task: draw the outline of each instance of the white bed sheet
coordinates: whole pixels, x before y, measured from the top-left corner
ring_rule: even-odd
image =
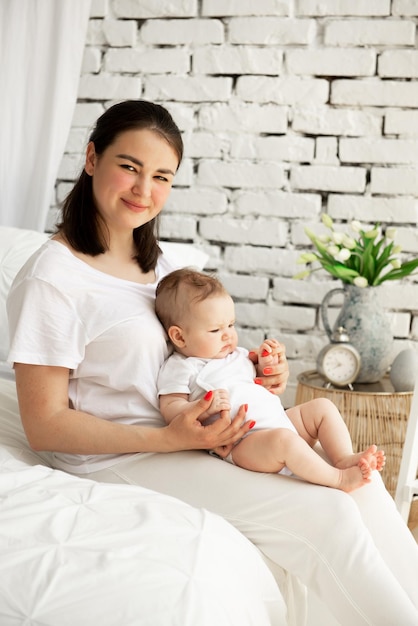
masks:
[[[194,509],[178,501],[142,488],[128,485],[108,485],[74,477],[46,466],[46,457],[29,450],[20,422],[13,381],[0,379],[0,625],[5,626],[66,626],[99,624],[103,626],[280,626],[286,624],[284,603],[273,578],[256,549],[222,519],[204,510]]]

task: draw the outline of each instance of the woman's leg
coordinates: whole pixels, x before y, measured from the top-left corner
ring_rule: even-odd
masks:
[[[251,472],[221,461],[201,452],[182,452],[163,455],[149,454],[132,457],[107,470],[90,474],[90,478],[105,481],[134,483],[176,497],[198,507],[203,507],[226,518],[245,535],[273,562],[295,575],[318,595],[342,625],[351,626],[400,624],[410,626],[418,625],[418,548],[411,534],[395,509],[393,501],[385,490],[378,474],[374,472],[372,483],[350,494],[302,482],[295,478]]]

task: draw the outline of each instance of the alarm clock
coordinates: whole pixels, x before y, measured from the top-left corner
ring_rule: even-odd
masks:
[[[343,327],[338,327],[332,335],[330,343],[321,350],[317,358],[317,371],[321,376],[334,386],[341,387],[349,386],[351,388],[359,373],[361,364],[361,356],[355,347],[349,343],[349,338],[347,333]]]

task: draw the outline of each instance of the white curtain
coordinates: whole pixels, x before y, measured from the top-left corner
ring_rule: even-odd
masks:
[[[90,0],[0,0],[0,224],[44,231],[49,207],[53,198],[54,185],[70,128],[76,99],[90,9]]]

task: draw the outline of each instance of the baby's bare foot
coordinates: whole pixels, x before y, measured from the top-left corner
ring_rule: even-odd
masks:
[[[371,475],[372,471],[366,459],[361,459],[357,465],[345,469],[341,469],[340,480],[338,488],[346,492],[350,492],[367,484],[371,481]]]
[[[335,466],[341,469],[346,469],[357,465],[364,459],[367,461],[371,470],[382,471],[386,460],[385,454],[383,450],[378,450],[376,445],[373,444],[363,451],[358,453],[355,453],[338,461]]]

